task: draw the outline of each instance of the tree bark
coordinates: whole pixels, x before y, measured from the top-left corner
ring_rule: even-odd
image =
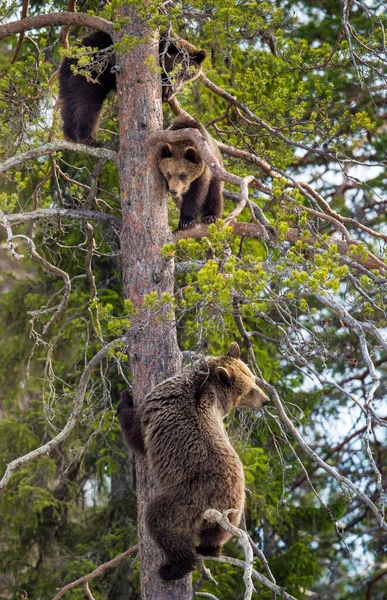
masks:
[[[125,296],[131,300],[138,311],[132,321],[129,345],[129,357],[135,405],[139,405],[154,385],[180,371],[181,367],[181,356],[177,343],[175,322],[164,313],[161,319],[142,307],[145,294],[173,292],[173,263],[162,259],[160,251],[164,244],[173,239],[168,226],[166,192],[156,165],[154,147],[148,141],[149,136],[162,128],[162,113],[160,75],[149,68],[149,59],[158,65],[158,40],[154,32],[148,30],[145,22],[141,21],[134,8],[123,7],[120,15],[128,18],[122,29],[117,35],[117,40],[123,35],[137,36],[145,42],[135,46],[117,58],[118,73],[117,86],[120,126],[120,147],[118,161],[122,214],[122,227],[121,240],[123,277]],[[145,459],[137,459],[138,535],[141,565],[141,600],[190,600],[192,596],[191,577],[167,585],[159,578],[158,569],[165,559],[147,531],[144,522],[144,510],[149,499],[153,496],[155,483]]]

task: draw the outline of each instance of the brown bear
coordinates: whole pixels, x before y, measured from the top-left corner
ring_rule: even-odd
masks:
[[[201,215],[202,223],[212,223],[222,216],[223,210],[223,182],[215,177],[208,166],[201,158],[195,145],[189,139],[163,145],[160,151],[158,166],[167,183],[169,191],[173,198],[182,198],[180,214],[179,228],[186,229],[193,226],[197,217]],[[187,128],[193,128],[198,129],[209,145],[211,150],[221,165],[223,165],[222,156],[216,143],[201,123],[190,117],[185,115],[177,117],[168,130],[174,131]]]
[[[156,478],[157,494],[146,508],[146,523],[152,537],[166,555],[168,561],[159,568],[160,577],[167,581],[181,578],[194,569],[197,553],[214,557],[221,553],[221,547],[231,536],[218,525],[203,520],[203,513],[211,508],[224,512],[228,509],[237,509],[238,513],[230,513],[229,518],[233,524],[238,525],[244,505],[244,476],[242,463],[231,445],[222,421],[234,407],[248,407],[259,409],[267,404],[268,398],[256,384],[255,377],[245,363],[240,360],[240,349],[236,343],[232,343],[227,355],[200,361],[190,369],[157,385],[148,395],[141,406],[135,409],[129,393],[124,393],[118,409],[118,415],[124,439],[138,452],[146,454]],[[200,537],[200,545],[195,549],[194,536]]]
[[[59,71],[59,95],[61,102],[61,111],[64,135],[68,140],[96,146],[95,136],[103,103],[109,92],[116,89],[116,77],[114,72],[113,43],[109,35],[101,31],[94,31],[82,39],[81,45],[88,48],[98,49],[93,53],[93,64],[90,68],[90,76],[94,81],[89,81],[83,75],[75,75],[71,69],[72,65],[77,65],[77,60],[66,57],[62,61]],[[187,81],[197,77],[201,71],[201,66],[207,55],[206,50],[199,50],[185,40],[176,38],[161,38],[159,46],[159,54],[161,70],[162,98],[164,102]],[[111,49],[110,53],[105,52],[107,48]]]

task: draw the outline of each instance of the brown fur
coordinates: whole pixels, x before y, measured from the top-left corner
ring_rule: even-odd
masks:
[[[170,144],[164,144],[161,149],[159,159],[159,168],[167,182],[169,191],[174,198],[181,198],[182,202],[180,215],[179,228],[185,229],[193,226],[199,214],[203,223],[211,223],[222,216],[223,210],[223,182],[215,177],[209,168],[201,158],[195,145],[188,139]],[[180,116],[174,121],[169,129],[173,131],[188,128],[198,129],[209,144],[211,150],[221,164],[223,163],[221,154],[216,143],[201,123],[187,116]]]
[[[223,545],[231,536],[218,526],[203,520],[205,509],[213,508],[222,512],[233,507],[239,512],[230,514],[230,521],[238,525],[244,503],[244,477],[242,464],[230,443],[223,424],[224,417],[235,407],[251,407],[259,409],[267,403],[268,398],[256,384],[254,376],[249,369],[239,358],[239,346],[233,343],[228,355],[201,361],[189,371],[164,381],[152,390],[139,409],[134,410],[133,404],[124,396],[119,406],[118,415],[125,440],[138,451],[146,453],[157,481],[157,493],[146,509],[146,524],[153,538],[166,554],[167,562],[160,569],[160,576],[165,580],[179,579],[194,569],[197,552],[206,555],[219,555]],[[195,549],[193,536],[200,536],[200,545]]]
[[[97,48],[98,52],[93,55],[95,65],[90,71],[90,75],[94,82],[87,80],[83,75],[74,75],[70,67],[77,64],[77,60],[64,57],[59,70],[59,95],[61,102],[61,112],[65,137],[70,140],[96,146],[95,135],[97,130],[103,102],[110,91],[116,89],[116,77],[114,73],[114,59],[110,57],[103,59],[104,51],[113,44],[111,37],[106,33],[99,31],[94,31],[82,39],[81,45],[86,47]],[[161,38],[159,46],[160,65],[162,69],[161,77],[163,102],[168,100],[171,95],[180,89],[185,82],[197,77],[201,71],[201,66],[207,55],[206,50],[199,50],[185,40],[176,38]]]

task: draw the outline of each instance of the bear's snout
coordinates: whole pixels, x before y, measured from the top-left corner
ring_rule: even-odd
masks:
[[[169,190],[170,194],[174,197],[177,197],[178,195],[178,194],[177,190],[173,189],[171,189]]]
[[[255,385],[251,389],[240,397],[238,404],[239,407],[247,407],[251,408],[260,409],[267,405],[270,400],[269,399],[262,389]]]

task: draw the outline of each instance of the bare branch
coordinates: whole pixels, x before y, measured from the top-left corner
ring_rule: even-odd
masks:
[[[247,532],[244,531],[231,524],[228,519],[228,515],[231,512],[238,512],[233,509],[228,510],[223,514],[213,509],[210,509],[204,512],[203,518],[212,522],[216,522],[224,528],[227,531],[237,537],[242,547],[245,554],[245,563],[243,579],[245,584],[245,591],[244,600],[251,600],[254,589],[252,581],[252,576],[254,556]]]
[[[19,56],[25,37],[25,34],[26,33],[22,32],[17,43],[17,45],[13,56],[10,62],[10,64],[14,64],[17,60]],[[21,14],[21,19],[25,19],[27,17],[29,4],[29,0],[23,0],[23,2]]]
[[[59,35],[59,40],[63,48],[67,49],[69,46],[68,40],[68,36],[70,29],[70,25],[64,25],[61,29]],[[68,12],[76,12],[76,0],[68,0],[68,4],[67,9]]]
[[[51,209],[40,209],[33,211],[21,213],[10,214],[6,216],[6,219],[9,224],[16,225],[24,223],[30,223],[45,220],[57,219],[84,220],[89,220],[103,224],[109,225],[120,231],[121,227],[121,221],[117,218],[106,213],[81,209],[49,208]],[[3,224],[5,228],[7,227]]]
[[[12,474],[23,465],[43,455],[49,455],[53,449],[57,447],[62,441],[66,439],[79,421],[81,416],[84,398],[90,376],[94,369],[109,352],[110,350],[115,348],[124,342],[126,338],[122,337],[109,343],[94,356],[85,367],[79,381],[78,387],[73,402],[71,414],[65,426],[58,435],[42,446],[12,461],[8,464],[4,475],[0,482],[0,493],[4,490],[10,479]]]
[[[223,143],[218,142],[218,146],[221,151],[229,155],[251,163],[257,166],[272,179],[284,179],[284,185],[289,188],[297,188],[305,198],[316,200],[326,214],[320,214],[319,216],[329,221],[327,215],[335,219],[336,226],[342,223],[347,223],[368,233],[373,236],[387,241],[387,235],[376,231],[370,228],[350,217],[344,217],[332,209],[328,202],[309,184],[305,182],[292,179],[274,166],[269,164],[267,161],[252,153],[241,150]],[[311,210],[306,207],[302,207],[303,210]]]
[[[89,15],[82,13],[64,12],[62,13],[50,13],[31,17],[27,17],[20,20],[0,25],[0,40],[12,35],[24,32],[28,30],[46,27],[69,25],[73,25],[89,27],[92,29],[100,30],[110,35],[113,35],[113,25],[111,22],[99,17]]]
[[[245,593],[244,600],[249,600],[252,596],[254,589],[251,579],[255,579],[278,595],[286,600],[296,600],[295,598],[266,577],[256,571],[252,568],[253,562],[253,553],[248,534],[241,529],[231,524],[226,515],[231,511],[227,511],[223,514],[214,509],[205,510],[204,518],[218,523],[227,531],[238,538],[243,548],[246,557],[245,561],[225,556],[215,557],[202,557],[206,560],[213,560],[241,567],[245,570],[243,577],[246,589]]]
[[[88,582],[86,582],[88,581],[84,582],[83,586],[85,593],[85,594],[88,599],[89,600],[95,600],[95,599],[90,590]]]
[[[297,441],[301,447],[309,456],[314,461],[340,484],[340,486],[345,492],[345,489],[350,490],[360,498],[371,510],[375,516],[377,521],[382,528],[387,531],[387,524],[384,520],[383,506],[380,511],[369,497],[346,477],[328,464],[315,452],[310,448],[287,415],[284,408],[277,391],[275,387],[263,380],[264,386],[272,397],[280,418]]]
[[[0,173],[3,173],[20,165],[32,159],[48,154],[60,151],[69,151],[87,154],[94,157],[103,158],[114,161],[116,160],[116,152],[105,148],[97,148],[78,143],[69,142],[64,140],[59,140],[57,141],[49,142],[41,146],[32,149],[24,153],[18,154],[8,159],[1,164],[0,165]]]
[[[14,247],[13,240],[14,236],[8,219],[6,215],[0,210],[0,216],[2,220],[1,224],[4,228],[6,230],[7,236],[7,242],[8,248],[12,255],[18,260],[19,260],[24,256],[17,253]]]
[[[65,593],[65,592],[78,586],[83,585],[86,592],[85,584],[88,588],[88,582],[94,579],[107,570],[114,567],[127,557],[133,554],[138,551],[138,546],[136,545],[131,548],[109,561],[98,566],[95,570],[88,574],[70,583],[63,587],[53,599],[54,600],[59,600]],[[88,590],[89,596],[87,597],[92,598],[90,590]]]
[[[237,107],[258,125],[288,145],[300,148],[310,153],[322,156],[336,162],[359,164],[366,167],[366,164],[351,157],[340,156],[336,153],[335,153],[320,149],[314,146],[310,146],[294,140],[285,136],[276,128],[271,126],[253,112],[247,107],[237,100],[237,98],[216,85],[206,77],[205,73],[201,73],[198,78],[209,89],[219,96],[222,97],[231,104]],[[378,163],[374,163],[369,166],[385,166],[382,161]]]
[[[95,247],[94,230],[90,223],[86,223],[87,239],[87,245],[88,247],[86,261],[86,271],[87,277],[91,285],[92,289],[92,298],[97,298],[97,290],[95,282],[95,278],[92,269],[92,260]]]

